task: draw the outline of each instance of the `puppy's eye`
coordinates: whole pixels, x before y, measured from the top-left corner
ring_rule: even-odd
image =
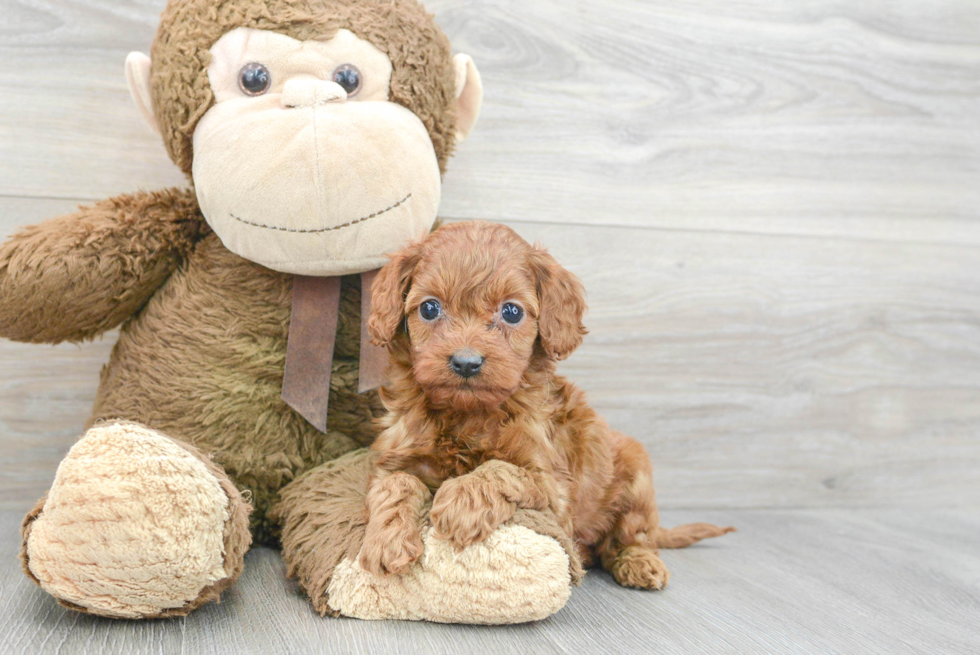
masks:
[[[255,62],[244,65],[239,73],[238,82],[240,88],[243,93],[249,96],[258,96],[263,94],[271,87],[271,75],[268,69],[263,65]]]
[[[513,325],[520,323],[524,315],[524,310],[519,306],[513,303],[505,303],[501,310],[501,316],[505,323]]]
[[[359,89],[362,83],[360,71],[354,66],[350,64],[343,64],[336,69],[332,76],[332,80],[341,86],[349,96],[355,95]]]
[[[436,299],[429,299],[422,302],[419,307],[419,316],[425,321],[432,321],[438,318],[441,314],[441,305]]]

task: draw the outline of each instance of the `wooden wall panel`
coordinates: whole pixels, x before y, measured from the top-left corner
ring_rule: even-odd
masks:
[[[592,335],[564,369],[581,383],[615,426],[639,436],[656,457],[661,498],[667,507],[767,507],[977,503],[980,420],[980,183],[980,8],[971,0],[777,3],[755,2],[467,2],[428,2],[458,50],[473,54],[483,74],[487,98],[480,124],[452,162],[441,213],[451,220],[486,218],[509,222],[530,238],[539,238],[581,276],[590,290]],[[155,136],[143,126],[126,93],[121,64],[128,50],[148,48],[163,0],[4,1],[0,43],[0,233],[72,209],[77,203],[131,190],[184,183]],[[0,436],[9,447],[1,461],[0,502],[21,504],[41,493],[86,415],[113,338],[93,344],[50,348],[0,342]]]

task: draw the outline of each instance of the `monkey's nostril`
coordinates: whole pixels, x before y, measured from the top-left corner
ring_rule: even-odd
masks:
[[[483,356],[470,350],[465,350],[454,353],[450,358],[450,366],[454,373],[465,379],[472,377],[479,373],[485,360]]]
[[[281,101],[285,107],[312,107],[329,103],[342,102],[347,99],[347,93],[340,85],[332,81],[300,78],[288,80],[283,86]]]

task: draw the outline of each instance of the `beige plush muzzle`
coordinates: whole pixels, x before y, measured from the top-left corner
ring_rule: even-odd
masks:
[[[310,275],[340,275],[381,267],[387,260],[384,255],[427,233],[436,216],[440,192],[440,176],[434,151],[422,122],[409,110],[389,102],[328,102],[312,106],[284,107],[279,94],[256,99],[231,100],[211,107],[195,130],[193,176],[202,213],[227,248],[234,253],[278,271]]]
[[[426,234],[435,220],[440,194],[440,174],[436,155],[425,126],[411,111],[388,100],[391,64],[386,54],[344,29],[327,42],[301,42],[280,34],[241,28],[224,35],[212,48],[208,76],[217,101],[200,120],[193,135],[194,157],[192,173],[202,213],[229,251],[280,272],[320,276],[348,274],[379,267],[387,261],[385,255]],[[267,89],[257,96],[244,93],[239,84],[242,66],[261,64],[272,79]],[[363,85],[349,95],[332,77],[334,69],[351,64],[359,70]]]

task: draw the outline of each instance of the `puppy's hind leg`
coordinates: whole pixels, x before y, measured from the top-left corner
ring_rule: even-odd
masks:
[[[604,569],[610,572],[618,583],[624,586],[646,589],[661,589],[666,585],[670,575],[657,550],[658,516],[652,479],[652,468],[646,452],[638,442],[618,433],[612,433],[612,440],[614,459],[614,487],[610,490],[611,510],[616,513],[612,527],[596,546],[595,551]]]
[[[617,514],[612,528],[595,548],[603,565],[621,585],[649,589],[659,589],[666,585],[670,574],[659,556],[658,548],[682,548],[706,538],[717,537],[736,530],[732,527],[720,527],[705,523],[688,524],[669,529],[660,526],[652,477],[652,465],[640,442],[614,431],[610,435],[614,456],[614,488],[610,490],[611,504]]]

